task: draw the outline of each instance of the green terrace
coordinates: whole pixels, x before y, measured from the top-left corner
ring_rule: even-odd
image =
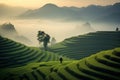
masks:
[[[6,38],[0,36],[0,80],[120,80],[120,75],[119,77],[120,71],[120,32],[110,31],[100,31],[96,32],[90,33],[83,35],[81,35],[74,37],[66,39],[62,42],[56,44],[50,47],[48,51],[45,51],[39,48],[35,47],[29,47],[25,45]],[[63,63],[60,63],[59,58],[61,54],[63,57]]]
[[[14,67],[21,66],[28,64],[32,62],[42,62],[51,61],[55,61],[59,60],[59,55],[55,54],[52,52],[45,51],[41,50],[38,48],[32,47],[28,47],[20,43],[12,41],[12,40],[5,38],[4,38],[0,36],[0,68],[10,67]],[[69,58],[64,57],[64,59],[69,60]]]
[[[70,58],[76,59],[80,59],[91,55],[98,52],[103,50],[112,49],[118,47],[120,47],[120,31],[116,32],[117,31],[97,31],[99,32],[94,32],[83,35],[81,35],[74,37],[66,39],[62,42],[56,44],[50,47],[50,51],[55,52],[53,53],[58,53],[58,54],[66,56]]]
[[[68,61],[64,60],[62,64],[58,61],[39,62],[35,63],[31,63],[27,65],[21,67],[11,68],[5,68],[0,70],[1,71],[0,75],[2,80],[120,80],[120,75],[119,77],[120,71],[120,48],[114,48],[116,49],[102,51],[85,58],[84,58],[80,60],[72,60]]]

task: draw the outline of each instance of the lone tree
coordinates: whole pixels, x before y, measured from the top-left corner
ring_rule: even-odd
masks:
[[[50,38],[50,36],[43,31],[38,31],[38,35],[37,35],[39,43],[43,42],[44,49],[47,50],[47,46],[49,42]]]

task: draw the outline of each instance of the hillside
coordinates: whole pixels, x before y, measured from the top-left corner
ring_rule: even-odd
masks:
[[[28,47],[24,45],[17,42],[15,42],[9,39],[5,38],[4,38],[0,36],[0,68],[13,67],[22,66],[32,62],[42,62],[51,61],[55,61],[59,59],[59,55],[55,54],[51,52],[49,52],[43,51],[37,48],[34,48]],[[66,57],[65,59],[67,59]]]
[[[23,13],[28,10],[28,9],[21,7],[15,7],[9,6],[5,4],[1,4],[0,2],[0,16],[1,20],[3,18],[9,18],[17,16]]]
[[[0,26],[0,35],[8,38],[14,40],[28,45],[32,44],[32,43],[29,39],[24,36],[20,35],[17,31],[15,27],[12,23],[5,23],[1,25]]]
[[[11,33],[11,35],[13,35],[17,34],[17,32],[13,24],[9,23],[5,23],[1,25],[0,26],[0,34],[6,35],[5,34],[7,35]]]
[[[116,47],[120,47],[120,32],[112,31],[99,31],[97,32],[90,33],[83,35],[81,35],[74,37],[66,39],[64,41],[52,46],[51,46],[50,50],[53,52],[58,53],[58,54],[67,56],[71,58],[78,59],[80,59],[95,53],[100,51],[103,50],[111,49]]]
[[[89,57],[79,60],[68,61],[64,61],[61,65],[59,62],[55,61],[46,62],[36,63],[32,63],[25,66],[12,69],[11,68],[1,69],[1,74],[0,72],[1,79],[6,80],[120,80],[120,75],[119,77],[120,71],[120,48],[115,48],[115,49],[104,51],[102,51]]]
[[[74,33],[81,34],[82,33],[95,32],[95,28],[94,30],[93,26],[91,26],[91,23],[87,22],[81,25],[78,25],[74,28],[76,29],[72,29],[75,31],[71,33]]]
[[[120,15],[118,15],[120,13],[119,8],[120,10],[120,3],[116,3],[112,5],[103,6],[97,5],[90,5],[86,7],[80,7],[82,8],[74,7],[60,7],[54,4],[47,4],[40,8],[33,10],[29,10],[19,16],[19,18],[32,19],[51,19],[49,20],[59,19],[65,21],[88,21],[92,22],[91,21],[100,23],[101,22],[117,23],[119,23],[120,19]],[[115,15],[116,13],[117,15]]]

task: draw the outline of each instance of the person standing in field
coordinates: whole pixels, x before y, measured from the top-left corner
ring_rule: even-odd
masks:
[[[119,31],[119,28],[117,26],[116,31]]]
[[[62,65],[63,60],[62,56],[60,56],[59,60]]]

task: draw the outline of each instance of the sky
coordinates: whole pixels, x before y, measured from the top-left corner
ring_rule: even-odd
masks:
[[[109,5],[113,4],[117,2],[120,2],[120,0],[0,0],[0,4],[6,4],[12,6],[18,6],[22,7],[20,6],[27,8],[33,8],[33,9],[41,7],[46,4],[48,3],[52,3],[57,5],[60,6],[68,6],[69,7],[70,6],[83,7],[94,4],[97,5],[103,5],[101,6]]]

